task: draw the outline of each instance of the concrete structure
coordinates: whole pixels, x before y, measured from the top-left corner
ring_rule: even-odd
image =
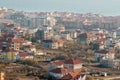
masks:
[[[103,59],[100,63],[101,65],[105,67],[112,68],[120,69],[120,60],[115,59],[117,60],[111,59]]]
[[[51,39],[51,38],[53,35],[53,31],[52,27],[45,26],[43,27],[36,32],[35,34],[36,38],[42,40]]]
[[[63,47],[63,45],[64,41],[60,39],[53,39],[51,40],[44,40],[42,41],[42,45],[44,48],[57,49],[61,47]]]
[[[94,55],[95,61],[102,61],[100,60],[104,58],[105,59],[114,59],[115,55],[115,54],[114,50],[98,50],[94,52]]]

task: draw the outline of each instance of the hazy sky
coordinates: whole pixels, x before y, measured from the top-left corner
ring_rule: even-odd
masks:
[[[87,13],[91,12],[94,13],[98,13],[106,15],[120,15],[120,0],[0,0],[0,6],[3,6],[8,8],[17,10],[32,11],[38,11],[36,12],[45,11],[67,11],[72,12]]]

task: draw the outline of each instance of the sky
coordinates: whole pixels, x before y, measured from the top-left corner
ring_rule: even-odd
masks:
[[[62,12],[68,11],[69,12],[87,13],[103,14],[104,15],[120,15],[120,0],[0,0],[0,7],[5,7],[9,9],[13,9],[21,11],[28,11],[43,12],[57,11]]]

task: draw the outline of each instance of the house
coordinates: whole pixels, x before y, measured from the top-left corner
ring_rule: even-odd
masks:
[[[65,66],[63,66],[63,62],[58,60],[56,61],[49,62],[51,63],[48,65],[48,71],[53,70],[51,69],[62,68]]]
[[[115,55],[115,54],[114,50],[108,49],[110,50],[104,50],[106,49],[102,50],[98,50],[94,52],[94,55],[95,61],[100,61],[101,58],[108,59],[114,59]]]
[[[17,60],[21,60],[28,59],[33,59],[33,56],[28,54],[29,53],[19,53],[17,56]]]
[[[50,40],[44,40],[42,41],[42,45],[44,48],[57,49],[61,47],[63,47],[63,42],[65,42],[61,39],[52,39]]]
[[[83,63],[76,59],[70,59],[63,61],[58,61],[60,60],[50,62],[50,64],[48,66],[48,72],[50,76],[54,79],[65,80],[85,80],[86,76],[86,75],[81,73],[82,64]]]
[[[24,39],[22,38],[13,38],[9,40],[10,44],[11,44],[11,48],[14,48],[16,50],[20,50],[20,49],[22,45],[23,42],[24,44]]]
[[[85,80],[86,79],[86,75],[84,74],[77,74],[73,72],[71,73],[69,73],[61,78],[60,80]]]
[[[60,79],[64,76],[70,72],[66,69],[64,68],[57,68],[52,70],[49,72],[49,75],[57,79]]]
[[[120,63],[120,60],[116,59],[105,59],[101,61],[100,64],[105,67],[111,68],[120,69],[120,65],[119,67]]]
[[[17,57],[17,56],[19,53],[19,51],[12,49],[8,49],[6,50],[1,53],[3,57],[4,60],[12,61],[16,61]]]
[[[77,38],[77,42],[83,44],[89,44],[89,43],[94,41],[95,39],[96,41],[96,38],[94,34],[90,33],[81,33]]]
[[[33,54],[36,55],[47,55],[47,53],[43,51],[39,50],[38,50]]]
[[[70,33],[66,31],[65,32],[61,32],[61,38],[65,40],[72,40],[71,36],[70,38]]]
[[[74,59],[67,59],[69,60],[65,60],[64,63],[64,68],[65,68],[72,72],[77,72],[78,74],[81,70],[82,66],[82,62],[78,61],[80,60]]]
[[[53,31],[52,27],[45,26],[43,27],[40,29],[39,28],[35,34],[36,38],[40,40],[42,40],[51,39],[51,38],[53,35]]]
[[[35,45],[29,45],[29,50],[32,52],[36,52],[36,48]]]

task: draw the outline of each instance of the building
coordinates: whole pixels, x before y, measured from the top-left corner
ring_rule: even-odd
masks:
[[[58,61],[60,60],[50,62],[50,64],[48,66],[48,71],[49,75],[54,79],[51,80],[55,79],[56,80],[56,79],[63,80],[85,80],[86,76],[84,73],[83,75],[81,71],[82,67],[82,62],[78,61],[80,60],[74,59],[70,59],[63,61]]]
[[[61,38],[65,40],[72,40],[71,36],[70,38],[70,33],[68,32],[62,32],[61,34]]]
[[[14,48],[16,50],[20,50],[21,45],[22,47],[22,42],[23,44],[25,40],[22,38],[13,38],[11,42],[11,48]]]
[[[90,33],[81,33],[77,38],[77,42],[83,44],[89,44],[89,43],[94,41],[95,39],[96,41],[96,38],[94,34]]]
[[[30,52],[36,52],[36,48],[35,45],[29,45],[29,48]]]
[[[63,45],[64,41],[61,39],[52,39],[50,40],[44,40],[42,41],[42,45],[44,48],[57,49],[61,47],[63,47]]]
[[[65,26],[61,24],[59,24],[54,27],[54,31],[57,33],[60,33],[65,31]]]
[[[8,49],[6,50],[1,52],[2,57],[0,58],[3,60],[12,61],[16,61],[17,57],[17,56],[19,53],[19,51],[12,49]]]
[[[115,55],[115,54],[114,50],[109,50],[111,49],[107,50],[98,50],[94,52],[94,55],[95,61],[101,61],[101,59],[114,59]]]
[[[117,60],[111,59],[105,59],[101,61],[100,64],[105,67],[111,68],[120,69],[120,60],[115,59]]]
[[[103,33],[103,29],[102,31],[100,28],[97,28],[93,29],[90,31],[94,34]]]
[[[19,53],[17,56],[17,60],[21,60],[28,59],[33,59],[33,56],[28,54],[29,53]]]
[[[111,37],[107,37],[109,38],[106,38],[105,48],[109,49],[111,44],[113,43],[113,39]]]
[[[51,63],[48,65],[48,71],[53,70],[51,69],[62,68],[65,66],[63,66],[63,62],[58,60],[56,61],[49,62]]]
[[[112,31],[111,34],[111,35],[112,38],[116,38],[117,36],[117,32],[116,31]]]
[[[53,35],[53,31],[52,27],[45,26],[43,27],[40,29],[39,28],[35,34],[36,38],[40,40],[42,40],[51,39],[51,38]]]
[[[49,75],[57,79],[60,79],[64,76],[70,72],[66,69],[64,68],[57,68],[52,70],[49,72]]]
[[[81,70],[82,66],[82,62],[78,61],[80,60],[74,59],[67,59],[69,60],[65,60],[64,63],[64,68],[68,69],[69,71],[79,73]]]
[[[105,40],[106,38],[105,34],[101,33],[97,33],[96,35],[95,33],[97,40]]]
[[[77,38],[77,32],[74,30],[69,30],[68,32],[70,33],[70,37],[73,39]]]

